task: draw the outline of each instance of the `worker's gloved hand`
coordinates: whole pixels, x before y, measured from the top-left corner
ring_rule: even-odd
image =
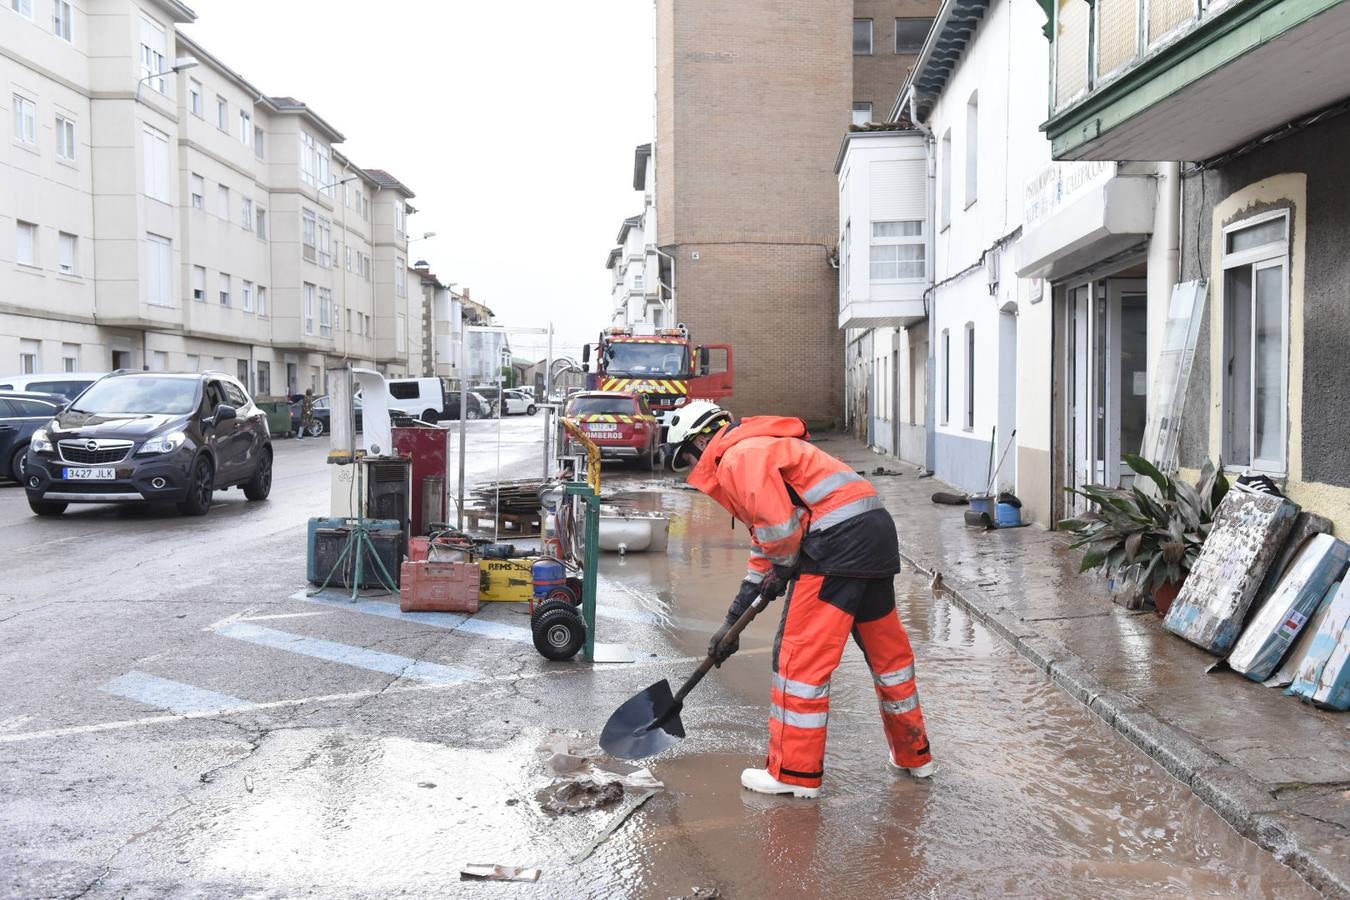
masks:
[[[797,577],[796,567],[782,566],[775,564],[771,572],[765,575],[759,586],[759,594],[767,601],[773,601],[785,593],[790,582]]]
[[[723,625],[710,639],[708,652],[718,666],[739,649],[739,636],[724,644],[724,640],[728,632],[755,600],[759,596],[760,584],[746,579],[742,584],[738,593],[729,608]]]

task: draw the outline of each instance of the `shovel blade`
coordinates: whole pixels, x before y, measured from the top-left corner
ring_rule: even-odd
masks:
[[[614,712],[604,727],[599,740],[600,747],[616,759],[635,760],[655,755],[677,744],[686,734],[668,681],[663,679],[628,700]]]

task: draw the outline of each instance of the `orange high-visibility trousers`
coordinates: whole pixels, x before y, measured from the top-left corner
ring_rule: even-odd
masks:
[[[903,767],[914,768],[932,760],[914,675],[914,657],[908,636],[895,611],[893,578],[867,579],[835,575],[802,574],[788,596],[775,647],[767,771],[783,783],[817,787],[822,781],[829,706],[830,682],[851,632],[869,663],[881,709],[882,722],[893,759]]]

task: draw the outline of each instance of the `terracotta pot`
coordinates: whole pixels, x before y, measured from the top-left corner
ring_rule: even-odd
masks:
[[[1162,617],[1166,615],[1185,581],[1167,581],[1155,588],[1152,593],[1152,597],[1158,615]]]

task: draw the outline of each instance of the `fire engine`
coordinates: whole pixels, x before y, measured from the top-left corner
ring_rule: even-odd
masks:
[[[640,323],[628,326],[615,326],[601,332],[597,344],[583,346],[583,362],[589,366],[593,349],[595,357],[594,371],[587,372],[587,390],[623,391],[641,394],[662,423],[662,438],[672,411],[695,399],[719,401],[733,394],[734,368],[732,347],[725,344],[696,345],[691,340],[686,327],[658,329],[649,324]]]

